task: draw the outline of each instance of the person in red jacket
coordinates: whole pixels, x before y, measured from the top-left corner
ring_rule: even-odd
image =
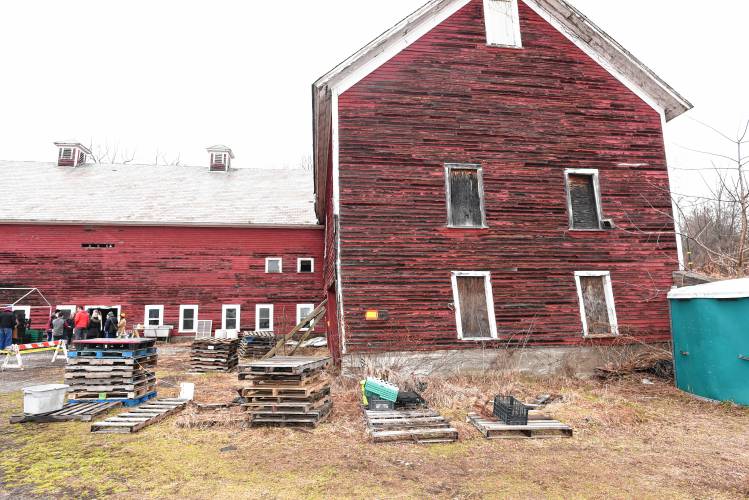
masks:
[[[75,341],[79,340],[83,340],[85,334],[89,326],[90,317],[88,313],[84,309],[82,306],[78,306],[77,311],[74,317],[74,321],[73,340]]]

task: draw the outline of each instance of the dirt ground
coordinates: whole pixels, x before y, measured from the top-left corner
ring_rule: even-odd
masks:
[[[23,372],[2,372],[0,380],[0,498],[436,498],[749,498],[749,409],[700,401],[680,393],[664,380],[645,386],[641,376],[609,382],[563,378],[539,379],[489,373],[480,376],[428,379],[424,396],[459,429],[460,441],[448,445],[374,444],[367,441],[354,378],[337,377],[333,382],[334,410],[329,420],[314,430],[246,428],[234,413],[218,418],[227,425],[203,429],[182,427],[195,422],[194,408],[133,435],[92,435],[86,423],[8,425],[8,417],[23,410],[19,385],[58,382],[63,380],[63,364],[50,368],[51,353]],[[465,421],[466,414],[490,399],[493,394],[509,392],[527,398],[544,393],[563,394],[564,400],[548,407],[547,412],[575,428],[573,439],[487,441]],[[187,375],[187,348],[161,348],[158,372],[160,396],[175,396],[180,381],[195,381],[197,401],[218,403],[232,400],[241,384],[234,374]]]

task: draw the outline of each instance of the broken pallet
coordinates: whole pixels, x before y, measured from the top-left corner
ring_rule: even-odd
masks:
[[[419,410],[408,410],[376,411],[364,410],[367,423],[367,430],[374,443],[391,442],[442,443],[458,441],[458,431],[440,414],[430,409],[421,409]]]
[[[495,418],[487,418],[476,414],[472,413],[467,416],[467,421],[473,425],[488,439],[533,439],[556,438],[568,438],[573,436],[573,429],[567,425],[555,420],[549,419],[529,419],[527,425],[507,425]]]
[[[10,417],[10,424],[33,422],[36,423],[50,423],[75,421],[86,422],[91,421],[95,417],[121,406],[121,402],[93,402],[89,403],[68,403],[60,410],[40,415],[15,415]]]
[[[181,410],[186,406],[188,400],[170,399],[159,399],[150,402],[106,420],[91,424],[91,432],[96,433],[135,433],[148,426],[152,425]]]

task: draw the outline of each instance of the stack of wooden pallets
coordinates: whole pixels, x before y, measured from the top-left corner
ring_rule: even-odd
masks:
[[[266,355],[275,345],[277,341],[276,335],[272,332],[262,331],[254,332],[241,332],[241,342],[238,351],[239,357],[244,358],[260,358]]]
[[[248,402],[242,406],[249,412],[251,425],[302,426],[315,427],[329,416],[332,408],[330,383],[324,372],[326,366],[330,364],[332,358],[306,357],[276,357],[253,362],[241,369],[240,380],[245,380],[246,384],[242,391],[242,395]]]
[[[193,342],[191,350],[191,372],[207,372],[211,371],[222,372],[228,372],[233,370],[238,364],[238,353],[239,339],[232,339],[205,338],[207,339],[197,339]]]
[[[153,370],[157,363],[157,351],[155,347],[156,339],[91,339],[76,342],[76,351],[69,352],[65,374],[65,381],[70,387],[69,399],[73,402],[111,401],[121,401],[124,406],[132,406],[155,397],[156,376]]]
[[[458,440],[458,431],[442,415],[428,408],[423,409],[407,410],[375,411],[365,410],[365,416],[367,423],[367,430],[373,442],[449,443]]]

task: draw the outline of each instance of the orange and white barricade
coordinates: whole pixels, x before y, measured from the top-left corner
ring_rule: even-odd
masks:
[[[64,356],[63,359],[67,358],[67,349],[65,340],[57,340],[59,341],[40,342],[25,344],[21,344],[13,345],[0,353],[7,355],[0,370],[4,370],[7,368],[17,368],[23,370],[22,354],[29,354],[47,351],[54,351],[52,359],[53,364],[56,360],[61,350]],[[13,364],[10,363],[11,358],[15,358],[17,363]]]

